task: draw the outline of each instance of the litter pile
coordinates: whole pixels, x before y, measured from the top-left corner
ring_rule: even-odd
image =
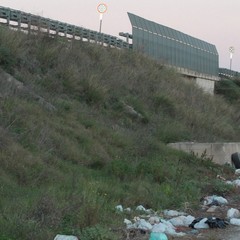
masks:
[[[180,237],[192,235],[198,236],[200,229],[225,228],[229,225],[233,225],[240,226],[240,212],[238,209],[229,207],[229,203],[227,199],[221,196],[213,195],[211,196],[206,196],[201,199],[201,208],[203,211],[203,217],[196,217],[180,211],[172,210],[166,210],[158,212],[151,209],[147,209],[142,205],[137,206],[133,211],[130,207],[124,208],[121,204],[115,207],[116,212],[136,214],[137,216],[130,220],[125,217],[124,222],[127,231],[138,231],[142,234],[149,233],[149,240],[168,240],[168,237]],[[220,176],[216,176],[221,180],[236,187],[240,187],[240,178],[232,181],[228,181]],[[74,236],[58,235],[53,240],[77,240],[78,238]],[[226,213],[223,219],[216,215],[218,211]],[[236,169],[236,175],[240,175],[240,169]]]
[[[225,228],[229,225],[235,225],[240,226],[240,211],[235,208],[229,208],[228,205],[229,203],[227,199],[221,196],[214,195],[210,196],[206,196],[200,200],[202,203],[201,208],[205,213],[206,216],[200,217],[195,217],[186,213],[173,210],[165,210],[160,213],[155,212],[151,209],[146,209],[141,205],[136,208],[136,211],[140,211],[145,214],[133,218],[133,220],[123,219],[127,229],[141,229],[142,231],[146,231],[150,233],[150,240],[167,239],[167,236],[174,236],[179,237],[192,234],[197,235],[201,229],[221,228]],[[218,176],[218,177],[227,184],[230,184],[236,187],[240,187],[240,178],[232,181],[228,181]],[[117,211],[131,211],[131,209],[129,208],[124,209],[120,204],[116,208]],[[222,218],[217,217],[217,211],[226,212],[226,215]],[[240,175],[240,169],[236,169],[236,175]],[[156,237],[156,233],[159,233],[158,238]]]
[[[155,212],[151,209],[146,209],[141,205],[136,208],[136,211],[141,211],[141,215],[137,217],[134,217],[132,221],[125,218],[124,221],[127,229],[138,229],[150,233],[150,240],[167,239],[167,236],[181,237],[187,235],[194,235],[198,234],[200,229],[219,228],[226,228],[229,224],[240,225],[240,213],[238,209],[230,208],[227,212],[226,219],[222,219],[218,217],[209,216],[203,217],[195,217],[186,213],[173,210],[165,210],[159,213]],[[208,212],[214,213],[216,207],[225,207],[228,203],[227,199],[220,196],[213,195],[202,198],[202,208]],[[116,211],[131,211],[129,207],[125,209],[120,205],[116,206]],[[156,236],[158,232],[158,239]]]

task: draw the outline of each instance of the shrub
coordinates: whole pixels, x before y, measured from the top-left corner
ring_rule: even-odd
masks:
[[[106,228],[99,225],[96,225],[96,226],[84,228],[81,232],[80,238],[83,240],[117,240],[116,234],[115,234],[111,232]]]
[[[16,57],[9,48],[2,46],[0,46],[0,66],[2,66],[7,72],[12,73],[13,73],[14,68],[17,62]]]

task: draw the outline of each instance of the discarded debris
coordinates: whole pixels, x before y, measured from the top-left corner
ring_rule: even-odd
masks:
[[[123,212],[123,208],[122,205],[118,205],[114,208],[119,212]]]
[[[230,181],[226,181],[226,184],[228,184],[232,185],[236,187],[240,187],[240,179],[235,179],[237,180]]]
[[[232,208],[230,208],[227,212],[227,218],[230,219],[235,218],[239,218],[240,217],[240,213],[238,209]]]
[[[208,217],[207,221],[206,222],[209,226],[211,228],[225,228],[229,223],[223,219],[218,218],[214,217]]]
[[[235,218],[231,218],[233,219],[230,219],[230,224],[240,226],[240,219]]]
[[[141,205],[140,205],[136,207],[136,210],[139,211],[144,211],[145,212],[146,211],[145,207],[144,207]]]
[[[141,205],[140,205],[136,207],[136,211],[146,212],[144,213],[148,214],[152,214],[153,212],[153,210],[151,209],[147,209]]]
[[[160,222],[160,218],[157,216],[151,216],[148,221],[150,224],[155,225],[153,224],[158,224]]]
[[[235,171],[235,175],[240,175],[240,169],[236,169]]]
[[[228,203],[227,199],[224,198],[220,196],[212,195],[214,196],[207,196],[203,198],[203,204],[206,206],[213,206],[211,205],[219,206],[228,204]]]
[[[53,239],[56,240],[78,240],[78,238],[74,236],[66,235],[58,235],[60,234],[56,235],[57,236]]]
[[[135,223],[133,223],[129,220],[128,219],[124,219],[124,223],[126,224],[127,229],[135,229],[150,230],[152,229],[152,225],[144,219],[137,218],[133,219],[135,220]]]
[[[197,229],[212,228],[225,228],[228,224],[229,223],[224,220],[219,218],[213,217],[210,217],[206,218],[198,218],[193,221],[189,226],[189,227]]]
[[[152,232],[160,232],[168,234],[172,236],[185,236],[186,234],[182,232],[177,232],[176,229],[171,222],[167,221],[163,219],[160,220],[162,221],[158,224],[155,224],[152,229]]]
[[[187,214],[183,212],[179,212],[174,210],[164,210],[163,213],[165,216],[170,217],[174,217],[184,215],[185,215]]]
[[[209,208],[208,208],[206,212],[211,213],[217,212],[215,211],[221,207],[214,205],[213,205]]]
[[[150,239],[148,240],[168,240],[167,236],[165,235],[167,234],[156,232],[152,232],[150,235]]]
[[[188,227],[194,220],[196,218],[190,215],[186,216],[180,216],[173,218],[172,218],[168,221],[171,222],[175,227],[178,226],[183,226]]]
[[[197,218],[188,226],[195,229],[204,229],[209,228],[209,225],[206,223],[207,219],[208,218]]]

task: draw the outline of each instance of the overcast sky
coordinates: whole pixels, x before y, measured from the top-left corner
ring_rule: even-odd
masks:
[[[230,60],[229,47],[234,46],[235,51],[233,55],[232,64],[232,70],[240,71],[240,0],[105,0],[101,1],[95,0],[0,0],[0,6],[8,7],[16,9],[49,18],[80,26],[97,31],[99,30],[99,14],[97,11],[98,4],[105,3],[108,7],[107,12],[103,14],[102,32],[116,36],[121,32],[127,32],[131,33],[131,25],[126,12],[132,13],[144,18],[180,31],[192,36],[216,45],[219,55],[219,61],[220,67],[230,68]]]

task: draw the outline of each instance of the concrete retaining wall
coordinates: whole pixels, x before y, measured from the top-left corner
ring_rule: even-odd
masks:
[[[169,146],[179,150],[181,150],[189,153],[192,152],[199,155],[197,156],[199,156],[206,151],[206,156],[212,158],[215,163],[221,164],[230,163],[231,165],[231,154],[236,152],[240,152],[240,143],[236,142],[237,143],[205,143],[185,142],[180,142],[178,143],[172,143],[168,144]]]
[[[196,82],[198,86],[202,88],[203,90],[204,91],[212,95],[214,94],[214,91],[215,81],[207,79],[200,78],[196,78]]]

